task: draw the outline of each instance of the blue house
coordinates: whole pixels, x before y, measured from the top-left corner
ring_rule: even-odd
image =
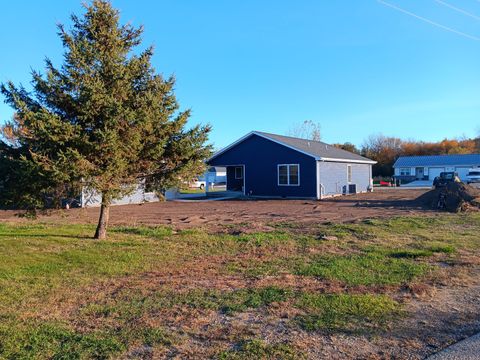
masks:
[[[372,166],[376,162],[369,159],[322,142],[253,131],[215,154],[206,162],[210,165],[226,167],[227,179],[226,190],[240,192],[247,196],[273,198],[298,198],[319,199],[337,195],[370,191],[373,189],[372,182]]]

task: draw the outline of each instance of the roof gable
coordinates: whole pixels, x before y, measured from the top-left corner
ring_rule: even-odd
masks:
[[[233,143],[215,154],[209,159],[207,161],[213,160],[213,159],[234,147],[248,138],[252,136],[256,135],[284,146],[306,155],[312,157],[316,160],[325,161],[336,161],[373,164],[376,162],[358,155],[322,142],[303,139],[279,135],[255,131],[253,131]]]

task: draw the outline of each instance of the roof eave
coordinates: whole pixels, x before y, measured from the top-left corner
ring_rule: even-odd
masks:
[[[377,161],[371,160],[353,159],[333,158],[329,158],[321,157],[323,158],[318,158],[319,161],[334,162],[341,162],[352,163],[369,164],[373,165],[377,163]]]
[[[352,159],[335,158],[331,158],[319,157],[290,145],[272,138],[264,135],[255,131],[252,132],[252,133],[259,136],[289,148],[306,155],[312,157],[317,161],[329,161],[344,162],[357,163],[374,164],[378,163],[376,161],[365,159],[367,160],[356,159],[350,160]]]

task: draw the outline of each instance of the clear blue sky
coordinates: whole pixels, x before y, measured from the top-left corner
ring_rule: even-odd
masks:
[[[223,147],[251,130],[257,130],[285,134],[293,124],[308,120],[321,123],[323,140],[327,142],[350,142],[361,144],[364,138],[373,133],[431,141],[449,137],[477,135],[480,125],[480,41],[466,36],[480,37],[480,0],[384,0],[405,10],[466,34],[458,34],[399,11],[374,0],[231,0],[173,0],[151,1],[113,0],[113,5],[121,10],[122,21],[145,26],[144,43],[156,45],[154,64],[158,72],[177,75],[176,93],[182,107],[193,109],[192,123],[210,123],[213,127],[211,138],[216,147]],[[29,85],[31,69],[43,70],[43,58],[48,56],[58,65],[61,61],[62,48],[56,33],[55,23],[69,24],[69,14],[82,12],[79,0],[19,1],[2,2],[0,16],[0,81],[12,81]],[[13,110],[0,103],[0,122],[10,118]],[[460,8],[463,12],[447,7],[445,3]]]

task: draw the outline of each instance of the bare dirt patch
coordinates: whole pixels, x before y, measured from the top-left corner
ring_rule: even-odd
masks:
[[[168,225],[176,229],[199,228],[218,229],[227,226],[241,226],[252,231],[266,230],[267,225],[282,222],[309,223],[352,222],[361,219],[410,215],[433,211],[426,208],[424,203],[416,199],[428,190],[408,189],[382,189],[375,192],[350,196],[344,196],[320,201],[292,200],[242,200],[198,202],[167,202],[132,205],[116,206],[111,209],[110,220],[112,225]],[[96,208],[50,212],[40,216],[40,220],[53,221],[63,223],[96,223],[100,210]],[[0,211],[0,221],[23,221],[15,211]]]

